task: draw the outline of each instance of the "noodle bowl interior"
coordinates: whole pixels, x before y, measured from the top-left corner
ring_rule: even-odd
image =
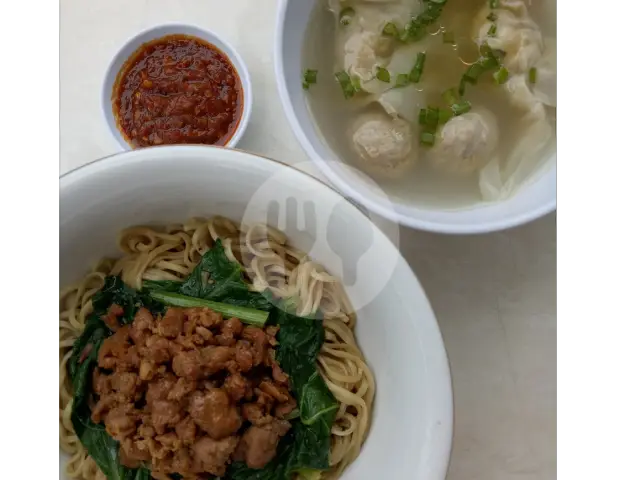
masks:
[[[224,217],[192,220],[163,228],[133,227],[121,232],[118,242],[122,257],[103,260],[81,281],[60,291],[60,444],[70,457],[66,470],[70,478],[172,478],[175,473],[184,478],[257,478],[268,471],[281,478],[336,479],[356,459],[367,436],[375,388],[373,377],[354,337],[355,316],[340,282],[302,252],[289,245],[283,233],[261,224],[244,229]]]

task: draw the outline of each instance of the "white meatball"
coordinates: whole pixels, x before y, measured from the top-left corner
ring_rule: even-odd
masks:
[[[432,164],[439,169],[454,173],[465,174],[474,172],[482,168],[489,162],[498,142],[498,129],[495,117],[491,112],[480,107],[475,107],[471,112],[452,118],[442,127],[437,136],[435,145],[428,152],[428,157]]]
[[[415,164],[417,153],[415,136],[410,123],[400,118],[395,118],[381,113],[363,115],[357,119],[353,127],[353,133],[352,137],[353,147],[358,156],[359,163],[363,170],[372,175],[385,178],[397,178],[402,176]]]

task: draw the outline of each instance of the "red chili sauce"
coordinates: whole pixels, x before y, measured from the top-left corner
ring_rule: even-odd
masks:
[[[112,105],[117,124],[127,140],[133,147],[173,144],[197,144],[224,145],[234,133],[242,113],[243,95],[241,83],[237,73],[227,56],[214,46],[198,38],[185,35],[170,35],[143,45],[125,62],[116,79],[112,94]]]

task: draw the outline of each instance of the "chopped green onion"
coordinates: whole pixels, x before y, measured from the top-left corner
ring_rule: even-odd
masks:
[[[487,42],[483,42],[480,47],[479,50],[481,56],[486,57],[491,56],[493,55],[493,51]]]
[[[423,145],[433,146],[435,142],[435,136],[433,133],[427,132],[421,132],[420,141]]]
[[[458,90],[458,94],[461,96],[463,96],[465,95],[466,87],[466,80],[463,75],[463,77],[459,84]]]
[[[463,77],[465,81],[474,85],[477,84],[479,78],[486,70],[484,66],[479,62],[477,62],[469,66]]]
[[[335,73],[335,77],[340,85],[343,91],[345,98],[349,98],[353,97],[355,93],[355,89],[352,83],[350,76],[344,71],[339,72]]]
[[[386,68],[381,67],[377,67],[376,76],[377,79],[383,82],[388,83],[390,82],[391,78],[391,76],[389,72]]]
[[[352,85],[354,89],[355,92],[359,92],[362,91],[361,81],[360,77],[356,76],[353,76],[351,79]]]
[[[444,109],[439,109],[438,115],[439,114],[438,122],[439,124],[443,124],[447,122],[453,117],[453,113],[451,109],[447,108],[442,108]]]
[[[497,32],[497,26],[494,22],[494,24],[492,24],[488,31],[488,36],[493,37],[495,37]]]
[[[403,87],[409,84],[409,75],[404,73],[402,73],[397,75],[396,80],[396,87]]]
[[[491,56],[485,57],[481,57],[477,63],[479,63],[484,70],[487,71],[491,70],[500,66],[500,63],[498,59],[492,54]]]
[[[303,75],[304,79],[304,82],[310,85],[316,83],[317,81],[317,75],[318,71],[316,70],[310,69],[306,69]]]
[[[442,94],[442,97],[446,104],[450,106],[457,102],[459,98],[455,88],[451,88],[447,90]]]
[[[496,21],[498,17],[497,16],[494,12],[492,12],[485,18],[488,20],[492,22],[494,22]]]
[[[501,85],[505,83],[508,79],[509,77],[509,73],[507,69],[503,66],[498,70],[498,71],[493,74],[493,76],[497,84]]]
[[[454,32],[450,31],[445,31],[443,34],[443,41],[444,43],[455,44],[455,37]]]
[[[423,51],[417,54],[416,61],[409,75],[409,78],[412,83],[417,83],[419,82],[423,72],[426,55]]]
[[[491,9],[499,8],[499,0],[489,0],[489,4]]]
[[[397,37],[399,36],[399,32],[398,28],[394,23],[390,22],[389,22],[387,23],[386,23],[383,29],[383,35],[391,37]]]
[[[149,295],[154,299],[166,305],[184,308],[201,307],[205,307],[220,313],[227,318],[235,317],[247,324],[263,327],[268,319],[269,313],[265,311],[244,307],[218,302],[183,295],[171,292],[153,291]]]
[[[427,32],[425,27],[434,24],[441,15],[447,0],[424,0],[423,5],[423,10],[418,16],[414,17],[405,25],[404,29],[400,35],[400,40],[404,42],[413,42],[419,40],[424,37]]]
[[[344,7],[340,12],[339,16],[339,20],[342,25],[346,26],[350,24],[352,19],[355,15],[355,10],[351,7]]]
[[[529,82],[533,84],[535,84],[537,79],[537,69],[534,67],[529,70]]]
[[[471,109],[471,103],[468,101],[462,101],[464,102],[453,104],[451,107],[452,111],[455,116],[461,115],[470,111]]]
[[[428,107],[426,114],[426,124],[425,122],[427,132],[435,134],[438,126],[439,118],[439,109],[432,107]]]
[[[422,21],[420,17],[415,17],[406,24],[403,31],[400,35],[400,40],[403,42],[411,42],[416,41],[423,37],[425,33],[425,25]]]
[[[427,123],[427,110],[423,108],[419,110],[419,124],[422,125],[426,125]]]

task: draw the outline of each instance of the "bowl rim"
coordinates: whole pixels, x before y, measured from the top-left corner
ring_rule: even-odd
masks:
[[[236,71],[242,88],[243,100],[240,119],[237,123],[234,133],[222,147],[234,147],[246,131],[252,113],[253,95],[251,76],[245,62],[233,45],[221,35],[211,30],[192,23],[176,22],[154,24],[153,26],[140,30],[126,39],[112,55],[103,76],[100,93],[100,102],[104,120],[113,138],[123,152],[135,149],[126,141],[116,123],[111,103],[112,94],[114,83],[110,82],[111,72],[114,72],[114,78],[116,78],[122,67],[131,54],[127,56],[123,62],[117,60],[125,50],[133,49],[133,52],[149,41],[140,41],[141,37],[152,34],[156,31],[163,30],[173,30],[173,33],[165,32],[153,37],[155,41],[168,35],[177,34],[189,35],[211,44],[220,50],[227,58]]]
[[[438,321],[425,290],[410,265],[396,246],[389,242],[396,251],[398,258],[396,269],[401,268],[404,272],[408,281],[412,283],[415,291],[421,293],[419,300],[421,310],[431,314],[433,324],[432,333],[429,337],[439,351],[430,350],[431,355],[436,354],[440,359],[435,367],[431,364],[424,365],[433,371],[437,379],[438,437],[430,439],[438,449],[437,459],[422,467],[424,471],[418,472],[417,478],[423,478],[427,471],[432,472],[435,478],[444,480],[449,467],[453,442],[454,414],[454,397],[450,363]],[[240,154],[252,157],[257,160],[274,164],[276,168],[285,168],[302,175],[317,184],[319,188],[325,189],[349,201],[341,192],[307,172],[298,169],[284,162],[262,155],[240,149],[217,146],[187,145],[170,145],[166,146],[155,146],[118,152],[94,160],[74,168],[59,176],[59,188],[61,192],[77,180],[81,180],[82,176],[103,171],[115,163],[130,161],[130,157],[142,157],[153,155],[155,151],[168,152],[176,152],[173,157],[181,152],[200,152],[204,155],[212,155],[216,149],[227,152],[233,155]],[[382,233],[366,214],[354,205],[354,211],[365,219],[372,227]],[[426,338],[419,338],[420,348],[424,351]]]
[[[517,214],[511,213],[500,219],[474,224],[455,224],[414,218],[378,203],[348,184],[318,153],[306,137],[294,108],[289,90],[286,86],[283,49],[284,43],[284,23],[287,10],[290,0],[278,0],[274,45],[274,67],[278,92],[287,119],[299,143],[314,163],[338,191],[360,203],[371,211],[388,219],[414,229],[439,233],[460,235],[489,233],[508,229],[528,223],[552,212],[557,209],[557,195],[530,210]],[[482,205],[478,208],[487,208]]]

